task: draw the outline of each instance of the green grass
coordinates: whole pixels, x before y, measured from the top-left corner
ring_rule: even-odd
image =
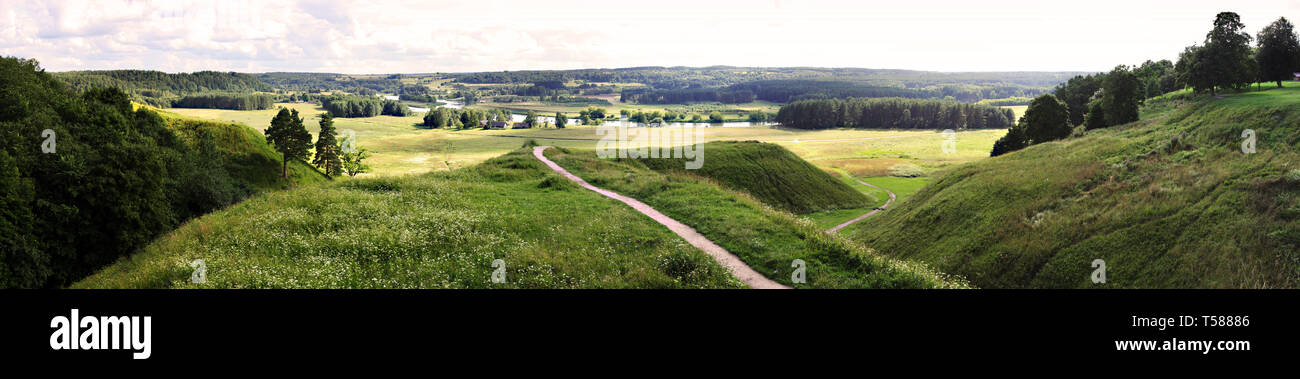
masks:
[[[848,208],[866,207],[872,200],[823,171],[801,159],[779,145],[753,141],[741,142],[725,141],[704,144],[698,147],[701,154],[700,167],[691,171],[686,169],[686,163],[696,159],[674,158],[643,159],[642,163],[656,171],[696,175],[714,180],[728,188],[745,192],[767,205],[796,214]]]
[[[864,207],[817,212],[804,215],[821,228],[828,229],[855,218],[884,205],[889,199],[888,193],[884,190],[862,185],[854,180],[846,171],[838,169],[830,169],[836,172],[843,183],[859,191],[870,199],[869,205]],[[858,178],[864,181],[895,193],[896,200],[889,208],[897,208],[902,204],[929,181],[930,177],[897,177],[883,176],[877,177]],[[840,233],[845,233],[862,225],[861,221],[843,229]],[[873,218],[883,213],[877,213]]]
[[[259,191],[265,191],[286,188],[288,184],[282,177],[282,156],[269,145],[260,131],[241,124],[216,122],[185,117],[162,111],[161,115],[166,126],[192,145],[196,143],[197,133],[201,128],[210,131],[216,145],[223,153],[227,170],[232,177],[244,180]],[[292,160],[288,166],[289,183],[296,185],[305,185],[327,181],[323,174],[305,162]]]
[[[697,128],[701,141],[733,141],[756,140],[776,143],[816,165],[843,168],[861,177],[888,175],[889,167],[899,164],[913,164],[930,171],[985,158],[994,141],[1005,134],[1005,130],[962,131],[957,134],[957,153],[942,154],[943,135],[935,131],[835,129],[811,131],[769,127],[719,128]],[[358,146],[366,148],[373,154],[369,162],[374,172],[362,176],[397,176],[468,167],[514,150],[525,140],[533,138],[554,146],[594,149],[599,138],[594,127],[574,126],[563,129],[478,130],[432,130],[417,126],[422,121],[418,114],[408,117],[381,116],[365,118],[334,118],[335,125],[340,131],[353,130],[358,138]],[[259,132],[267,127],[277,110],[244,111],[209,109],[171,109],[167,111],[190,117],[229,123],[234,122],[248,125]],[[297,109],[304,118],[305,125],[313,135],[318,132],[318,117],[323,109],[307,103],[282,103],[276,105]],[[861,139],[899,136],[903,138]]]
[[[75,284],[75,288],[638,288],[742,288],[722,266],[663,227],[626,206],[579,187],[551,172],[525,150],[519,150],[467,169],[393,178],[357,179],[264,194],[227,209],[196,219],[150,244],[142,252],[126,258]],[[202,259],[207,266],[206,284],[190,284],[191,260]],[[494,259],[502,259],[506,265],[506,283],[491,283]]]
[[[1085,133],[1082,137],[1037,145],[1010,154],[949,169],[916,194],[903,206],[864,221],[851,235],[871,247],[898,257],[923,261],[946,273],[962,275],[981,287],[1121,288],[1128,287],[1191,288],[1294,288],[1300,284],[1300,144],[1300,87],[1224,94],[1223,98],[1174,94],[1147,102],[1139,122]],[[1251,128],[1258,133],[1257,154],[1242,154],[1242,130]],[[1094,258],[1106,261],[1107,283],[1095,286],[1090,279]]]
[[[626,159],[598,159],[592,150],[550,149],[546,153],[549,158],[590,183],[641,200],[665,214],[692,227],[715,243],[733,253],[759,272],[776,281],[799,288],[916,288],[965,287],[964,282],[933,271],[920,264],[886,258],[862,246],[844,239],[826,235],[821,228],[806,220],[768,206],[744,193],[726,189],[698,176],[673,170],[664,174],[650,169],[644,163],[650,160]],[[802,259],[807,263],[807,283],[791,283],[792,261]]]

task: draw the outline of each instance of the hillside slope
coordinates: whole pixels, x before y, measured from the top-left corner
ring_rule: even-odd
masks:
[[[143,252],[124,259],[75,284],[73,288],[735,288],[741,286],[715,261],[651,220],[618,203],[581,188],[551,172],[527,150],[519,150],[472,167],[417,176],[346,180],[267,193],[189,222],[146,247]],[[201,258],[206,266],[206,284],[191,283],[192,261]],[[504,283],[492,282],[495,259],[502,259]]]
[[[1063,287],[1094,288],[1125,287],[1292,288],[1300,286],[1300,184],[1300,87],[1290,87],[1216,98],[1175,96],[1149,101],[1139,122],[1090,132],[1081,137],[1037,145],[1015,153],[954,168],[896,208],[866,221],[852,236],[879,251],[925,262],[947,273],[963,275],[980,287]],[[1246,128],[1257,132],[1257,154],[1242,153],[1242,133]],[[1107,272],[1105,285],[1092,284],[1093,259],[1104,259]]]
[[[211,136],[216,147],[222,154],[227,172],[234,178],[247,182],[251,188],[261,191],[286,188],[286,184],[281,176],[282,156],[268,143],[261,131],[245,125],[232,123],[224,123],[190,118],[160,110],[154,109],[163,119],[165,125],[192,146],[197,146],[201,131]],[[293,160],[288,164],[289,181],[296,185],[311,184],[328,181],[322,173],[303,161]]]
[[[968,285],[962,280],[931,270],[924,265],[888,258],[851,241],[827,235],[824,230],[809,221],[775,209],[740,191],[723,188],[706,178],[673,170],[665,174],[646,168],[657,159],[599,159],[594,151],[558,148],[546,150],[545,156],[591,184],[642,201],[662,213],[693,228],[702,235],[738,257],[754,269],[768,278],[795,288],[963,288]],[[796,283],[792,281],[795,259],[805,263],[806,283]]]
[[[707,255],[658,224],[621,203],[582,188],[550,171],[525,148],[471,167],[416,176],[346,180],[262,194],[235,206],[192,220],[144,249],[75,284],[74,288],[734,288],[743,286]],[[612,161],[554,151],[546,154],[568,166],[583,169],[602,167],[610,169],[592,177],[598,183],[612,183],[605,174],[629,172],[624,178],[665,189],[665,196],[650,198],[658,207],[665,200],[677,201],[664,212],[692,214],[693,227],[733,251],[773,279],[789,283],[792,259],[808,260],[807,283],[796,287],[849,287],[904,288],[960,287],[964,284],[910,263],[869,254],[866,249],[841,239],[834,239],[791,215],[762,206],[749,197],[695,177],[665,176],[628,161]],[[191,262],[201,258],[206,266],[206,284],[190,283]],[[504,263],[505,282],[492,282],[496,258]]]
[[[698,148],[703,152],[703,165],[698,169],[688,171],[684,168],[688,160],[681,158],[661,158],[640,160],[645,166],[656,171],[692,174],[715,180],[725,187],[746,192],[766,204],[775,208],[798,214],[837,209],[866,207],[875,201],[790,152],[779,145],[754,141],[723,141],[704,144]]]

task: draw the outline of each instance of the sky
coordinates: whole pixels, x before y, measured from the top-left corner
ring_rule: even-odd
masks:
[[[35,58],[49,71],[104,69],[148,69],[179,73],[203,70],[254,72],[416,73],[655,66],[796,66],[884,68],[942,71],[1105,71],[1119,64],[1137,64],[1148,59],[1175,59],[1184,46],[1202,42],[1218,11],[1236,11],[1252,35],[1279,17],[1300,21],[1300,0],[1184,1],[938,1],[916,0],[803,1],[787,0],[523,1],[501,0],[407,1],[367,0],[81,1],[0,0],[0,55]]]

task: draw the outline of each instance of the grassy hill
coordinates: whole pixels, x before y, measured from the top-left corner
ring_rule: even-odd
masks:
[[[264,194],[227,209],[193,220],[135,254],[73,285],[77,288],[621,288],[732,288],[742,286],[710,258],[653,221],[622,205],[580,188],[552,173],[526,151],[520,150],[472,167],[417,176],[346,180]],[[190,284],[191,260],[205,260],[207,284]],[[491,283],[495,258],[505,262],[506,283]]]
[[[282,156],[269,145],[261,131],[245,125],[233,123],[226,123],[190,118],[155,109],[162,117],[166,126],[192,146],[197,143],[199,132],[203,130],[211,135],[217,148],[221,151],[227,171],[234,178],[245,181],[253,188],[260,191],[285,188],[286,184],[281,176]],[[288,166],[289,177],[291,182],[297,185],[311,184],[327,181],[323,174],[305,162],[294,160]]]
[[[689,170],[684,169],[687,159],[679,158],[646,159],[641,161],[648,168],[661,172],[699,175],[716,181],[725,187],[746,192],[770,206],[796,214],[803,214],[827,210],[865,207],[874,201],[841,181],[805,161],[779,145],[752,141],[739,142],[723,141],[704,144],[700,148],[703,154],[703,164],[699,169]]]
[[[980,287],[1126,287],[1292,288],[1300,286],[1300,95],[1300,87],[1234,94],[1219,98],[1172,95],[1149,101],[1139,122],[1090,132],[1080,137],[1033,146],[1019,152],[954,168],[930,183],[907,202],[865,222],[852,236],[879,251],[925,262],[942,271],[964,276]],[[1106,261],[1107,283],[1097,286],[1090,281],[1093,259]],[[1242,153],[1242,132],[1252,128],[1257,134],[1257,154]]]
[[[653,221],[622,204],[579,187],[551,172],[524,148],[471,167],[416,176],[346,180],[263,194],[237,205],[191,221],[136,253],[73,285],[78,288],[723,288],[743,286],[709,257]],[[794,216],[766,208],[747,196],[694,177],[666,176],[629,161],[610,161],[552,151],[568,167],[608,167],[633,173],[638,183],[664,186],[666,195],[647,201],[660,207],[664,198],[678,201],[664,213],[676,216],[693,212],[697,217],[684,220],[780,281],[789,282],[791,259],[801,257],[809,261],[807,287],[918,287],[961,286],[917,265],[868,254],[865,248],[825,236],[816,228],[799,222]],[[204,260],[207,283],[190,284],[191,260]],[[505,262],[506,283],[490,282],[495,258]],[[722,217],[728,224],[712,223]],[[608,182],[597,175],[596,183]]]
[[[830,236],[810,221],[773,208],[742,192],[723,188],[710,179],[674,170],[663,173],[647,168],[657,159],[598,159],[592,150],[552,149],[546,152],[547,157],[594,185],[638,199],[665,214],[692,227],[715,243],[736,255],[757,271],[776,281],[799,288],[937,288],[966,287],[965,281],[935,272],[920,264],[887,258],[847,239]],[[792,263],[797,258],[806,262],[807,283],[791,283]],[[718,158],[705,153],[706,167]]]

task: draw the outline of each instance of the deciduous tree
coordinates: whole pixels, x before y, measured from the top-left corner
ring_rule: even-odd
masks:
[[[1300,44],[1293,26],[1287,19],[1283,17],[1265,27],[1258,35],[1258,50],[1255,57],[1259,67],[1261,80],[1270,81],[1275,81],[1278,87],[1282,87],[1282,81],[1292,78],[1295,72],[1300,72]]]

